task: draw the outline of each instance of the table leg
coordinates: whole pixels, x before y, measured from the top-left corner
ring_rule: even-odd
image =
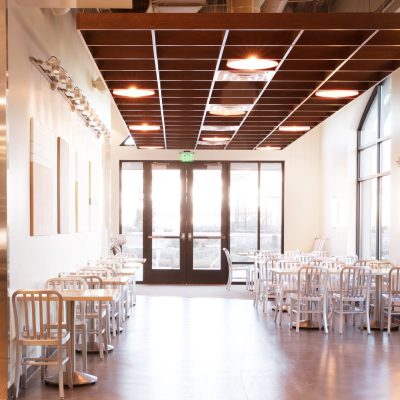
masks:
[[[97,381],[97,377],[93,375],[75,370],[75,301],[69,301],[66,303],[67,307],[67,329],[70,333],[70,338],[69,342],[70,350],[70,358],[68,362],[67,368],[71,367],[73,372],[73,379],[72,386],[80,386],[84,385],[93,384]],[[44,379],[47,384],[53,384],[58,385],[58,374]],[[67,373],[64,373],[64,385],[69,387],[69,377]]]

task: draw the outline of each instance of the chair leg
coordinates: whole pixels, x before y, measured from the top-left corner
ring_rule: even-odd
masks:
[[[342,335],[343,327],[343,316],[344,318],[343,309],[343,303],[342,301],[340,305],[339,318],[339,334]]]
[[[387,326],[387,331],[390,336],[391,330],[391,321],[392,305],[390,301],[388,305],[388,309]],[[381,317],[382,325],[383,323],[383,317]],[[383,307],[382,307],[383,309],[385,308]]]
[[[299,333],[300,329],[300,301],[301,300],[297,299],[297,305],[296,322],[296,333]]]
[[[367,301],[364,312],[365,312],[366,321],[367,327],[367,333],[370,334],[371,334],[370,323],[369,308],[369,299],[367,299]]]
[[[323,301],[323,318],[324,330],[326,334],[328,334],[328,330],[327,315],[327,298],[324,298]]]
[[[14,397],[18,399],[20,382],[21,364],[21,359],[20,346],[18,342],[16,345],[16,361],[15,370],[14,389]]]
[[[63,356],[62,348],[57,348],[57,365],[58,369],[59,385],[59,397],[63,399],[64,397],[64,375],[63,366],[62,362]],[[74,340],[74,338],[70,338],[70,340]]]
[[[232,279],[232,272],[230,269],[228,275],[228,280],[226,288],[227,291],[230,291],[231,287]]]

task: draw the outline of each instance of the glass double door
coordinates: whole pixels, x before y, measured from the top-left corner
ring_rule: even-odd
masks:
[[[227,201],[224,197],[227,171],[225,166],[220,163],[195,163],[187,164],[154,162],[146,164],[145,173],[145,234],[144,253],[148,261],[144,270],[144,281],[151,283],[225,283],[227,279],[227,266],[222,254],[222,248],[226,246]]]

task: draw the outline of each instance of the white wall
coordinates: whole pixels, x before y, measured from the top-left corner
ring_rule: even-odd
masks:
[[[320,175],[320,142],[318,133],[308,133],[284,150],[280,151],[231,151],[201,150],[195,151],[195,160],[253,161],[254,160],[285,161],[285,194],[284,199],[285,203],[284,210],[285,224],[284,222],[285,249],[299,249],[305,251],[310,251],[315,237],[319,235],[320,225],[320,193],[319,189]],[[112,182],[111,229],[113,234],[118,233],[119,225],[119,160],[179,160],[179,150],[137,150],[131,147],[119,147],[120,143],[128,136],[127,128],[119,118],[114,125],[114,117],[113,124],[111,154]],[[115,113],[115,118],[120,117]]]
[[[30,55],[44,60],[53,55],[58,57],[69,74],[87,97],[95,110],[105,123],[110,125],[110,97],[108,93],[102,94],[91,87],[91,80],[99,75],[94,62],[90,57],[75,28],[75,19],[72,13],[62,16],[55,16],[49,11],[43,11],[37,8],[21,8],[12,0],[9,4],[9,44],[9,85],[8,108],[9,140],[9,178],[8,197],[9,253],[10,289],[43,287],[44,281],[58,272],[70,270],[90,259],[102,255],[103,207],[102,193],[103,189],[102,139],[97,139],[78,116],[70,110],[67,103],[60,94],[50,89],[49,85],[29,60]],[[55,137],[60,136],[70,144],[70,224],[71,234],[30,237],[30,121],[32,117],[41,121]],[[87,194],[89,159],[93,164],[93,170],[96,177],[97,204],[94,216],[95,226],[89,230],[87,204],[82,196]],[[80,215],[82,228],[78,234],[74,232],[74,181],[75,170],[74,161],[75,153],[78,153],[81,203],[84,210]]]
[[[357,130],[361,117],[372,91],[372,89],[353,101],[311,131],[321,137],[321,179],[320,183],[321,195],[321,236],[328,238],[327,246],[331,254],[356,254],[356,204],[357,182]]]
[[[356,206],[357,174],[357,129],[367,103],[372,93],[371,89],[329,118],[311,132],[321,136],[321,234],[329,239],[328,244],[331,254],[356,254],[356,222],[357,210]],[[400,155],[400,122],[398,116],[400,108],[400,68],[389,77],[391,84],[392,147],[391,176],[391,200],[390,257],[395,263],[400,263],[400,251],[397,240],[400,234],[400,220],[396,209],[400,203],[400,173],[399,166],[396,162]]]

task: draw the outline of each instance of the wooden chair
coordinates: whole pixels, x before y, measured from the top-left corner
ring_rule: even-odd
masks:
[[[19,392],[21,367],[25,368],[24,375],[26,379],[26,366],[56,366],[58,370],[59,384],[59,394],[60,398],[64,398],[64,382],[63,368],[66,363],[70,385],[72,385],[72,371],[68,362],[71,355],[69,353],[70,347],[67,345],[67,356],[63,357],[63,348],[71,340],[70,335],[64,328],[64,321],[63,316],[64,312],[63,301],[62,297],[59,292],[52,290],[18,290],[12,294],[12,303],[16,335],[16,359],[14,389],[15,398],[18,398]],[[56,358],[43,356],[43,352],[41,357],[21,357],[21,355],[26,353],[27,347],[38,347],[45,348],[48,346],[56,348]]]

